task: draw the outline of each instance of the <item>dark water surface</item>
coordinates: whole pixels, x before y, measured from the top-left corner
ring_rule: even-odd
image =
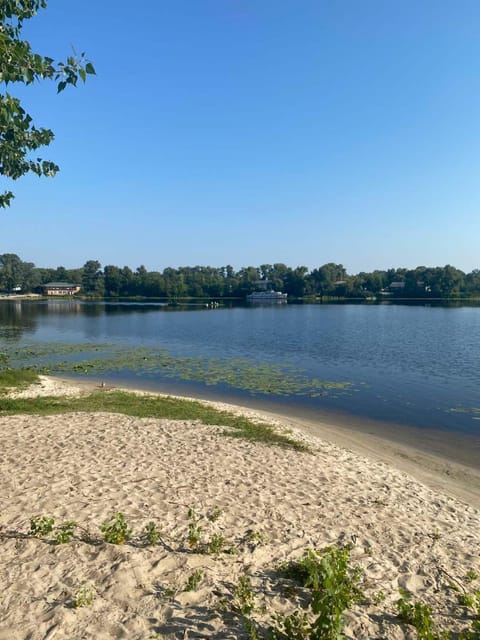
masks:
[[[444,434],[451,447],[467,445],[475,449],[480,442],[480,306],[357,305],[280,305],[207,309],[202,307],[168,308],[160,304],[114,303],[84,303],[76,301],[0,301],[0,347],[12,349],[47,343],[107,343],[119,346],[164,349],[176,357],[250,361],[252,366],[262,364],[294,367],[303,378],[350,384],[346,390],[329,390],[321,394],[290,393],[286,395],[256,393],[219,381],[210,386],[199,380],[168,379],[160,373],[123,370],[102,374],[104,378],[145,387],[227,399],[240,403],[260,404],[278,412],[296,412],[309,416],[351,416],[355,424],[388,423],[393,430],[410,427],[434,434]]]

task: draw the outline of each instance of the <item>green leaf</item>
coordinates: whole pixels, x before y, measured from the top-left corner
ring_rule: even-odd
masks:
[[[86,73],[92,75],[96,75],[96,72],[92,64],[93,63],[88,62],[86,65],[85,69]]]
[[[75,54],[68,57],[66,61],[54,63],[53,59],[33,51],[28,41],[22,39],[22,31],[25,21],[35,16],[38,10],[46,8],[47,0],[0,0],[0,82],[6,86],[13,83],[29,85],[38,80],[53,79],[57,85],[57,93],[62,92],[69,83],[75,87],[79,78],[85,83],[87,74],[96,74],[93,66],[90,62],[84,67],[84,54],[79,57]],[[53,134],[47,130],[35,127],[31,118],[22,107],[19,100],[13,98],[5,91],[0,93],[0,129],[2,133],[0,137],[0,175],[14,180],[32,172],[40,176],[52,176],[59,169],[54,163],[30,160],[30,153],[39,147],[48,145],[53,139]],[[13,194],[8,191],[0,195],[0,208],[9,206]]]

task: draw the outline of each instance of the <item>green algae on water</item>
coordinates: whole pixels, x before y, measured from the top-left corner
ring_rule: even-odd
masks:
[[[202,382],[207,385],[226,385],[255,394],[266,394],[286,396],[290,395],[316,397],[342,393],[351,389],[352,383],[343,381],[327,381],[307,376],[304,371],[288,364],[259,363],[245,358],[219,358],[175,356],[166,350],[143,347],[134,347],[104,344],[76,344],[49,343],[37,345],[32,345],[6,353],[11,365],[17,367],[29,367],[39,373],[60,374],[108,375],[109,373],[124,372],[137,375],[189,381]]]
[[[469,414],[473,416],[478,415],[480,416],[480,408],[478,407],[454,407],[456,408],[451,408],[448,410],[450,413],[454,413]]]

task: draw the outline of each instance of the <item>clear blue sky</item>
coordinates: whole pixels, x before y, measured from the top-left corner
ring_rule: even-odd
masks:
[[[382,267],[452,264],[466,271],[480,267],[480,4],[477,0],[149,0],[137,4],[124,0],[49,0],[48,8],[27,24],[24,33],[37,51],[62,60],[72,48],[87,52],[99,74],[84,86],[56,95],[54,84],[37,84],[24,89],[11,86],[9,92],[22,96],[37,125],[53,128],[57,140],[41,154],[62,166],[56,179],[24,178],[13,184],[16,197],[11,208],[0,212],[0,253],[13,252],[39,266],[81,266],[87,259],[134,268],[143,264],[150,270],[182,265],[243,266],[277,262],[313,268],[330,261],[343,263],[350,273]]]

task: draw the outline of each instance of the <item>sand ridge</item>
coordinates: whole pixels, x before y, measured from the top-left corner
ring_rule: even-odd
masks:
[[[462,611],[452,606],[451,578],[462,581],[470,569],[480,573],[480,512],[472,506],[431,488],[393,466],[304,433],[298,435],[313,446],[314,453],[302,453],[225,437],[223,427],[204,426],[193,421],[142,419],[107,413],[77,413],[57,416],[10,416],[0,418],[0,541],[2,562],[0,566],[0,639],[15,640],[102,638],[245,638],[240,620],[223,612],[241,575],[250,575],[256,596],[258,621],[266,626],[276,612],[290,612],[294,607],[276,585],[274,568],[282,561],[301,556],[306,548],[321,548],[344,540],[353,544],[352,559],[366,571],[363,586],[367,599],[347,613],[346,638],[408,638],[413,632],[395,618],[398,589],[405,588],[439,612],[438,621],[462,627]],[[122,511],[135,533],[154,520],[162,532],[164,545],[149,547],[87,543],[79,539],[62,546],[20,535],[29,529],[30,516],[50,514],[58,521],[73,519],[99,538],[99,525],[117,511]],[[237,554],[197,554],[188,549],[188,508],[197,512],[205,542],[220,534]],[[34,392],[82,393],[87,390],[44,378]],[[77,609],[71,605],[81,586],[94,587],[95,597],[91,605]],[[185,585],[196,568],[204,573],[197,590],[185,591]],[[207,516],[216,512],[219,518],[211,522]],[[380,591],[385,599],[374,604]]]

